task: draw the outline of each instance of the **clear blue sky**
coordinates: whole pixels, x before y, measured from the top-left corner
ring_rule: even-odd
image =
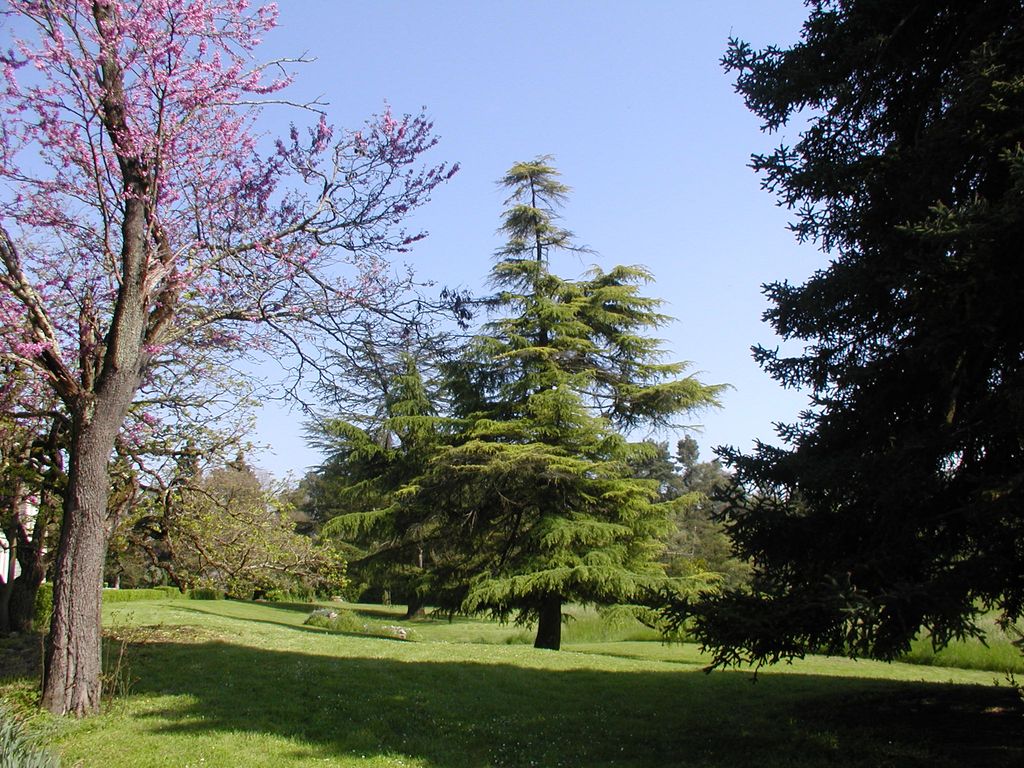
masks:
[[[500,240],[496,234],[503,198],[494,182],[515,162],[550,153],[573,191],[563,222],[596,254],[582,261],[567,256],[551,265],[562,276],[576,276],[591,265],[644,264],[657,276],[647,293],[666,300],[666,311],[678,321],[662,333],[673,359],[689,360],[705,382],[730,384],[721,409],[696,415],[703,459],[720,443],[749,448],[755,438],[774,440],[773,422],[792,420],[805,402],[804,395],[784,391],[755,365],[748,350],[753,343],[777,343],[760,317],[766,306],[760,284],[779,279],[801,280],[826,260],[811,246],[798,246],[785,226],[789,219],[747,166],[751,153],[774,146],[781,138],[762,135],[718,63],[731,33],[757,45],[794,43],[807,10],[799,0],[642,1],[514,2],[280,0],[280,28],[266,38],[263,56],[308,54],[317,60],[300,68],[291,99],[326,99],[331,122],[354,128],[388,102],[395,113],[416,112],[424,105],[442,139],[432,158],[460,162],[462,170],[417,216],[414,223],[431,233],[408,258],[421,278],[480,289]],[[279,476],[302,473],[320,458],[303,443],[300,414],[269,406],[260,416],[257,440],[273,446],[254,461]]]

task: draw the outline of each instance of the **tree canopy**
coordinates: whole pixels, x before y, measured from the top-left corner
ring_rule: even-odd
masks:
[[[1012,621],[1024,612],[1024,325],[1021,321],[1024,224],[1024,8],[1018,0],[920,3],[909,0],[812,1],[801,41],[788,49],[754,50],[741,40],[732,41],[723,64],[737,75],[737,89],[769,132],[807,119],[798,140],[752,160],[766,187],[794,212],[793,229],[800,239],[820,246],[831,261],[803,284],[774,283],[764,288],[772,304],[765,316],[782,339],[804,345],[798,354],[758,347],[754,357],[782,385],[807,389],[812,403],[797,423],[782,427],[783,447],[760,445],[750,454],[724,450],[737,480],[726,517],[739,552],[754,561],[754,589],[730,591],[694,607],[698,631],[720,663],[747,659],[768,662],[816,649],[893,658],[924,628],[936,644],[977,632],[975,617],[994,608]]]

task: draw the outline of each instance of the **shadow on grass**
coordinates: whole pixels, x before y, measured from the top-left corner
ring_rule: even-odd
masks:
[[[206,616],[214,615],[226,619],[233,619],[240,622],[263,624],[279,627],[283,627],[301,632],[321,635],[327,631],[322,628],[289,622],[258,618],[247,616],[232,616],[213,609],[209,610],[203,610],[202,608],[188,607],[179,608],[180,613],[191,613],[200,614]]]
[[[574,768],[611,765],[658,768],[671,765],[728,766],[992,766],[1024,764],[1020,704],[1009,690],[794,675],[770,676],[752,685],[747,674],[676,671],[614,672],[579,669],[558,671],[501,664],[431,662],[355,657],[336,658],[215,643],[195,644],[157,643],[133,648],[134,694],[187,695],[189,703],[138,715],[141,734],[171,732],[190,736],[218,732],[264,733],[286,738],[308,750],[308,759],[347,755],[408,756],[435,768],[464,768],[484,766],[559,766]]]

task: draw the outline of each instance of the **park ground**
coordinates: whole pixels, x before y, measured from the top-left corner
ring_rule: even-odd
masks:
[[[403,626],[407,640],[328,631],[303,624],[314,605],[190,600],[152,600],[105,605],[107,683],[112,695],[101,715],[78,722],[35,715],[30,725],[61,754],[64,767],[337,766],[356,768],[496,768],[503,765],[554,768],[697,766],[1024,766],[1024,706],[1005,673],[940,666],[816,657],[761,670],[704,671],[707,661],[691,643],[664,644],[642,627],[609,626],[583,611],[567,627],[561,652],[534,650],[526,629],[475,619],[428,618],[405,623],[398,608],[350,606],[371,631]],[[34,639],[26,635],[0,644],[0,695],[14,708],[29,713],[37,684],[30,658]]]

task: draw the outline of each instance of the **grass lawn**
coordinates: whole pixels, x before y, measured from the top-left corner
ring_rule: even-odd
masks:
[[[128,694],[107,705],[102,715],[83,721],[45,721],[67,767],[246,766],[327,766],[437,768],[643,766],[1024,766],[1024,719],[1020,699],[1004,685],[996,688],[997,673],[816,657],[762,672],[755,684],[744,671],[703,673],[704,660],[693,646],[600,636],[586,616],[569,628],[562,652],[539,651],[524,643],[521,629],[476,620],[402,622],[386,608],[376,609],[378,619],[415,628],[417,643],[332,633],[303,625],[309,606],[174,600],[111,604],[104,609],[110,635],[126,639]],[[0,693],[25,697],[29,681],[0,682]]]

